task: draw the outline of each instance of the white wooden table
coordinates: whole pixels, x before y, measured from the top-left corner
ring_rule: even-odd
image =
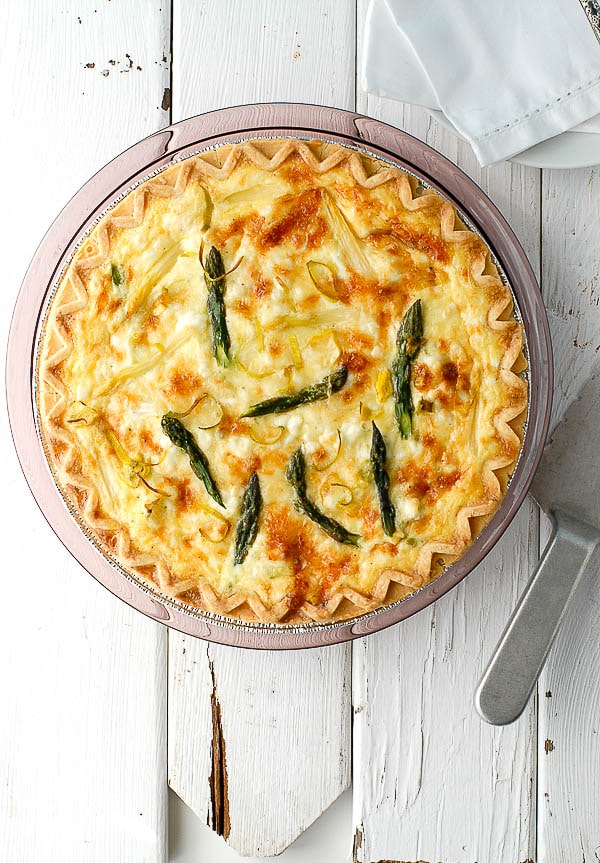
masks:
[[[600,579],[583,585],[540,680],[537,698],[516,725],[496,730],[481,723],[471,706],[474,685],[539,554],[548,527],[527,502],[496,550],[454,591],[411,620],[351,645],[292,654],[242,652],[185,638],[134,612],[97,585],[64,550],[37,509],[20,472],[2,411],[3,533],[0,746],[0,860],[10,863],[157,863],[283,854],[282,861],[421,861],[451,863],[549,863],[600,860]],[[354,109],[406,129],[446,154],[478,182],[507,216],[539,274],[552,328],[556,363],[555,418],[561,416],[583,378],[600,359],[600,176],[597,170],[545,171],[504,163],[482,171],[469,149],[422,110],[366,96],[360,86],[359,69],[366,0],[79,0],[10,0],[0,8],[2,104],[2,315],[3,352],[18,287],[39,240],[63,204],[92,173],[130,144],[175,120],[220,107],[258,101],[303,101]],[[305,834],[305,830],[351,784],[348,793]],[[173,830],[167,842],[169,805]]]

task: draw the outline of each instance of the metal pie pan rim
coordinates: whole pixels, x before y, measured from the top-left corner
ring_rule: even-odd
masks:
[[[36,502],[59,539],[84,568],[114,594],[144,614],[185,633],[221,643],[251,648],[278,649],[311,647],[343,642],[387,627],[430,605],[470,573],[500,538],[522,503],[540,458],[549,423],[552,387],[552,360],[548,322],[535,277],[524,252],[508,224],[480,188],[449,160],[406,132],[354,112],[306,104],[268,103],[222,109],[190,118],[151,135],[126,150],[92,177],[64,208],[45,235],[29,267],[16,304],[9,337],[6,373],[9,419],[19,461]],[[328,623],[278,624],[246,622],[192,609],[152,591],[112,563],[87,538],[67,508],[52,478],[36,429],[33,397],[35,348],[40,317],[50,290],[76,241],[102,211],[138,178],[196,151],[240,138],[277,137],[287,135],[335,140],[393,162],[415,174],[448,198],[485,238],[505,272],[522,315],[528,349],[530,405],[524,444],[505,498],[495,515],[461,558],[429,584],[401,600],[350,619]]]

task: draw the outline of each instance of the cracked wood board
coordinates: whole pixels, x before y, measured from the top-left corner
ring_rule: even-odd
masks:
[[[347,645],[299,652],[270,653],[250,652],[195,641],[172,632],[169,638],[169,780],[171,788],[240,854],[267,856],[280,853],[333,802],[350,783],[350,649]],[[217,10],[213,3],[175,0],[173,11],[173,62],[172,121],[221,107],[261,101],[298,101],[354,108],[354,65],[355,21],[354,2],[340,0],[324,5],[316,0],[300,5],[269,0],[256,4],[225,4]]]
[[[600,861],[600,644],[598,638],[600,615],[600,571],[581,584],[549,656],[539,682],[538,791],[538,863],[553,863],[557,860]],[[542,193],[542,248],[553,249],[542,261],[543,287],[553,340],[555,363],[555,398],[552,428],[563,415],[583,382],[600,363],[600,251],[597,209],[597,200],[600,177],[597,169],[575,171],[544,171]],[[548,539],[547,523],[544,518],[543,543]],[[590,469],[599,470],[600,444],[597,463]]]
[[[45,522],[27,488],[14,454],[3,410],[3,571],[3,614],[0,674],[5,691],[0,723],[0,859],[14,863],[94,863],[127,859],[128,863],[164,863],[166,859],[166,631],[130,608],[103,589],[72,559]],[[2,327],[7,329],[21,278],[45,230],[77,188],[119,151],[165,124],[165,114],[158,109],[168,74],[161,60],[168,51],[168,10],[148,9],[141,18],[131,4],[45,4],[24,0],[17,4],[3,4],[0,15],[3,38],[0,67],[4,87],[3,194],[9,203],[2,211],[3,262]]]
[[[532,704],[516,725],[499,730],[483,724],[473,709],[473,695],[477,681],[538,556],[538,515],[532,504],[526,503],[502,540],[482,565],[452,592],[408,621],[356,643],[353,652],[354,757],[354,860],[363,863],[382,860],[487,863],[535,858],[535,709]],[[362,94],[357,109],[414,133],[447,155],[475,178],[507,216],[535,265],[539,255],[539,172],[506,163],[487,170],[481,169],[469,148],[436,124],[425,110]]]
[[[193,811],[243,856],[271,856],[281,852],[318,817],[349,783],[349,654],[344,644],[324,650],[277,652],[241,651],[235,648],[207,644],[185,635],[170,637],[169,660],[169,784]]]

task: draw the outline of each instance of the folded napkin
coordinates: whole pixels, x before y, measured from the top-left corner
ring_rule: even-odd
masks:
[[[476,0],[372,0],[367,15],[362,83],[368,92],[441,110],[461,135],[470,142],[482,166],[510,157],[534,145],[582,123],[582,131],[600,132],[600,44],[579,0],[498,0],[494,3]]]

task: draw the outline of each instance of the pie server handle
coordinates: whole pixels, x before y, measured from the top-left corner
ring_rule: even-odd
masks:
[[[506,628],[478,685],[475,696],[475,706],[482,719],[494,725],[506,725],[517,719],[524,710],[563,618],[581,578],[589,567],[600,542],[600,530],[559,510],[551,512],[554,523],[553,534]]]

